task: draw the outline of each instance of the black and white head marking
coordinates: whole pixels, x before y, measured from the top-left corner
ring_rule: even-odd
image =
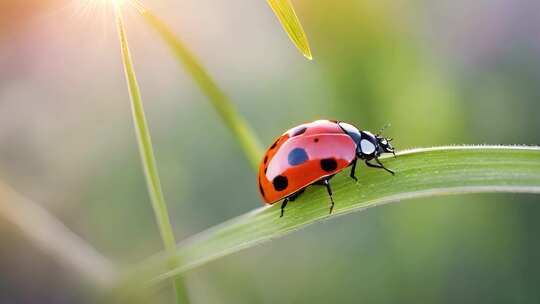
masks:
[[[360,142],[360,151],[364,154],[369,155],[373,154],[376,150],[375,144],[373,144],[370,140],[366,139],[362,139]]]
[[[378,151],[378,145],[376,137],[371,133],[368,131],[361,131],[361,137],[359,142],[357,142],[357,155],[358,153],[361,158],[370,158],[377,157]]]
[[[390,141],[393,139],[388,139],[380,136],[376,136],[376,137],[378,144],[378,154],[387,153],[391,153],[395,155],[395,151],[393,147],[390,143]]]

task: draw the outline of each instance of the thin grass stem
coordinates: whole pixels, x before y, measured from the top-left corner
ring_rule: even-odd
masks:
[[[115,5],[116,24],[120,42],[122,59],[131,102],[132,113],[137,140],[149,193],[156,220],[166,251],[173,253],[176,247],[176,243],[161,185],[153,149],[149,128],[146,119],[143,104],[139,87],[132,61],[121,11],[119,6]],[[187,293],[181,276],[174,276],[173,283],[176,295],[177,303],[188,303]],[[171,260],[171,266],[177,265],[178,260]]]
[[[262,147],[255,133],[247,122],[237,110],[232,102],[226,95],[216,82],[185,45],[163,21],[146,8],[140,2],[136,2],[136,7],[149,26],[157,32],[169,47],[177,59],[184,67],[201,90],[208,98],[214,108],[238,141],[245,155],[253,169],[257,171],[263,152]]]

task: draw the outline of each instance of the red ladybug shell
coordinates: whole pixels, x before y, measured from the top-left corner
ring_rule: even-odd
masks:
[[[322,120],[312,122],[300,125],[289,130],[279,137],[267,150],[259,168],[258,180],[260,193],[267,204],[272,204],[325,177],[336,173],[349,166],[356,156],[356,145],[350,136],[343,131],[336,121]]]

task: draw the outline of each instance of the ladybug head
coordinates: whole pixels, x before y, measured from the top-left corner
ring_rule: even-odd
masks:
[[[378,144],[378,149],[379,155],[383,153],[391,153],[395,156],[395,150],[393,146],[389,143],[394,139],[390,138],[386,138],[381,136],[382,131],[391,125],[389,123],[385,125],[384,125],[375,136],[376,139]]]
[[[394,149],[390,142],[393,139],[388,139],[379,135],[374,135],[367,131],[361,131],[360,134],[361,134],[360,141],[357,142],[357,153],[360,158],[365,159],[371,159],[379,157],[382,153],[391,153],[395,155]]]
[[[394,147],[389,143],[394,139],[390,138],[385,138],[378,135],[376,135],[376,138],[378,145],[379,154],[386,153],[392,153],[395,157],[395,152]]]

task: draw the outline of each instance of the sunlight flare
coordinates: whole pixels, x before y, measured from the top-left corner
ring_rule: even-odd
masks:
[[[76,1],[73,1],[78,3],[88,10],[94,11],[99,10],[103,11],[107,10],[111,8],[116,9],[122,6],[126,3],[132,3],[133,0],[74,0]]]

